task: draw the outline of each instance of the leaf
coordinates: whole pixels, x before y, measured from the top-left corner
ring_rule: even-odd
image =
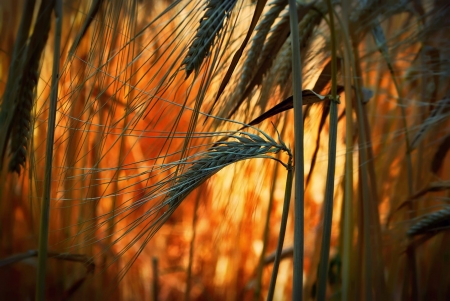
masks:
[[[249,123],[250,126],[256,125],[269,118],[283,112],[293,108],[293,96],[290,96],[284,100],[256,118]],[[327,98],[327,96],[320,95],[311,90],[302,90],[303,105],[309,105],[320,102]],[[245,126],[239,130],[242,130],[248,126]]]
[[[258,124],[271,117],[293,108],[293,96],[290,96],[284,100],[270,109],[253,120],[247,125],[242,127],[237,131],[241,131],[249,126],[253,126]],[[303,101],[303,105],[309,105],[320,102],[328,98],[326,96],[320,95],[311,90],[303,90],[302,93]],[[216,145],[221,142],[225,141],[232,136],[225,136],[217,141],[214,145]],[[342,92],[344,88],[340,85],[338,88],[338,93]]]

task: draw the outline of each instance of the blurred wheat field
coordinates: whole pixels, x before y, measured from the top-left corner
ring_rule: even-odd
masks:
[[[0,296],[5,300],[289,300],[300,294],[304,300],[450,300],[450,278],[446,270],[450,259],[449,160],[450,32],[448,1],[296,1],[296,11],[282,0],[175,0],[145,1],[26,0],[0,2],[0,155],[0,280]],[[274,260],[278,238],[285,236],[279,268]],[[290,13],[298,16],[298,42],[291,33]],[[303,142],[304,163],[298,160],[295,143]],[[297,107],[295,89],[300,89],[303,101],[302,110]],[[275,288],[271,286],[274,263],[278,270]],[[299,251],[303,257],[300,266],[292,259]],[[293,57],[301,60],[301,71],[293,64]],[[300,283],[293,275],[295,270],[303,275]],[[298,240],[300,219],[303,245]],[[279,230],[287,217],[286,232]],[[296,215],[301,206],[305,216]],[[302,181],[304,190],[295,185]]]

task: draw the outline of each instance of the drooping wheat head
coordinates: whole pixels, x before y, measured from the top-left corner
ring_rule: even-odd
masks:
[[[209,149],[197,159],[191,162],[187,171],[175,179],[174,184],[168,194],[168,204],[172,207],[176,208],[187,195],[213,175],[225,167],[236,162],[265,155],[271,153],[277,153],[282,150],[290,154],[291,152],[280,138],[278,143],[269,136],[265,134],[266,140],[257,135],[246,133],[241,133],[242,136],[233,135],[228,138],[234,138],[238,141],[221,141]],[[182,162],[187,163],[189,158]]]
[[[228,137],[235,140],[218,142],[208,149],[185,158],[158,166],[152,171],[165,172],[172,171],[180,167],[184,167],[182,173],[171,172],[168,177],[147,188],[149,192],[139,200],[129,206],[123,207],[117,210],[113,218],[121,220],[121,216],[130,214],[146,204],[156,201],[157,203],[153,204],[139,216],[134,218],[133,222],[123,227],[123,233],[109,245],[109,249],[121,240],[125,235],[133,236],[130,241],[121,249],[120,254],[124,253],[140,240],[143,239],[142,245],[138,248],[142,250],[149,241],[167,221],[188,195],[203,183],[225,167],[240,161],[255,158],[264,158],[276,160],[287,168],[291,168],[290,163],[286,164],[271,155],[283,151],[287,153],[291,161],[292,153],[278,134],[278,143],[265,133],[259,132],[265,137],[249,133],[240,132],[239,135],[232,135]],[[133,258],[121,272],[118,276],[119,280],[123,277],[136,258],[134,255]],[[98,229],[103,225],[96,225],[82,231],[92,231]],[[134,236],[131,232],[138,229],[138,233]]]

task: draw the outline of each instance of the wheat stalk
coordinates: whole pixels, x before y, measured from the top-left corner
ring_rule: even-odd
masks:
[[[209,0],[206,6],[206,11],[201,19],[197,32],[185,58],[182,63],[185,67],[186,75],[186,79],[194,70],[197,75],[204,59],[208,56],[210,51],[213,46],[216,39],[220,34],[225,19],[229,16],[231,11],[238,0]]]
[[[412,226],[407,232],[407,236],[413,236],[430,232],[433,232],[450,228],[450,205],[448,207],[433,213],[423,216],[422,219]]]

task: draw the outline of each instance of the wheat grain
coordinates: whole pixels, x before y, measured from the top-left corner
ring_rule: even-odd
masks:
[[[436,212],[426,215],[418,222],[410,228],[407,232],[407,236],[413,236],[441,230],[450,228],[450,206]]]
[[[206,11],[201,20],[197,32],[185,58],[181,64],[185,66],[186,78],[195,70],[197,75],[204,60],[209,54],[213,46],[216,39],[220,34],[225,18],[229,16],[237,1],[238,0],[209,0],[206,6]]]

